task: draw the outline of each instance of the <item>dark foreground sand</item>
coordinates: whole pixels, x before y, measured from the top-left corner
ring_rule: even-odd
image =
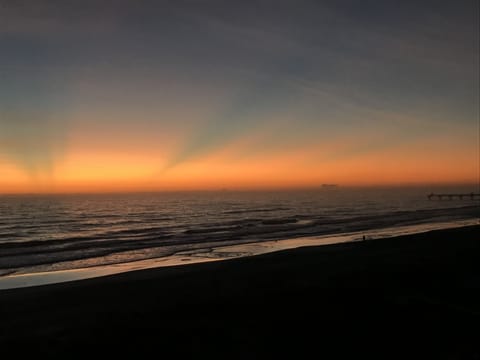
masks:
[[[257,358],[305,358],[324,359],[345,358],[352,359],[363,358],[480,359],[480,225],[395,238],[300,249],[229,261],[140,271],[100,278],[33,288],[0,291],[0,350],[2,359],[20,358],[23,353],[32,353],[38,358],[90,358],[119,356],[134,358]]]

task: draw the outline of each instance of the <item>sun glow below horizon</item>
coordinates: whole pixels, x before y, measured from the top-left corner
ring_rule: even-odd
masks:
[[[2,175],[0,182],[0,193],[33,193],[108,192],[231,189],[262,189],[315,187],[325,183],[337,183],[343,186],[372,186],[377,185],[478,183],[478,170],[473,165],[475,161],[475,149],[461,144],[448,147],[442,152],[438,152],[439,146],[434,142],[429,143],[424,141],[381,151],[357,152],[345,149],[358,148],[358,144],[325,143],[308,145],[247,154],[252,141],[238,141],[204,155],[169,167],[168,151],[164,148],[157,151],[151,146],[128,151],[118,144],[116,148],[83,148],[79,146],[68,150],[45,171],[28,171],[9,159],[4,159],[0,164]]]

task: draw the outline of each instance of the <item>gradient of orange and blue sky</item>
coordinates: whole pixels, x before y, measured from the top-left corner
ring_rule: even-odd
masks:
[[[372,1],[258,0],[254,1],[200,0],[116,0],[96,1],[0,0],[0,193],[303,187],[329,183],[348,185],[379,185],[479,183],[479,137],[478,0],[440,1]]]

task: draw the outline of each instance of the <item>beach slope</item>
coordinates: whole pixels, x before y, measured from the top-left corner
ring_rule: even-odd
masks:
[[[394,358],[479,359],[480,350],[480,225],[399,237],[304,248],[226,261],[138,271],[100,278],[29,288],[0,291],[0,346],[3,353],[11,353],[21,358],[22,353],[32,353],[43,358],[82,358],[94,356],[116,356],[172,358],[177,357],[254,358],[339,358],[364,357],[390,359]]]

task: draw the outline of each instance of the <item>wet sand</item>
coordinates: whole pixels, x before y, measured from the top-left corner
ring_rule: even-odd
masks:
[[[296,249],[225,261],[136,271],[110,276],[53,285],[0,291],[0,349],[19,357],[26,353],[45,358],[82,358],[96,356],[117,356],[170,358],[175,357],[256,358],[362,358],[366,356],[385,359],[400,358],[480,359],[480,225],[399,237]]]

